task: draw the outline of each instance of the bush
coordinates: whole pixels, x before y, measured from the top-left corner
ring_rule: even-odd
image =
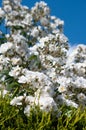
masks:
[[[10,105],[10,101],[8,97],[9,96],[5,96],[5,98],[0,97],[0,130],[80,130],[85,130],[86,128],[86,109],[79,108],[76,110],[75,108],[64,106],[63,107],[59,109],[58,113],[58,117],[57,118],[50,113],[45,112],[41,111],[39,107],[38,106],[34,106],[34,108],[32,108],[30,112],[30,116],[28,117],[23,114],[22,110],[15,106],[12,106]],[[61,112],[61,116],[60,114]]]

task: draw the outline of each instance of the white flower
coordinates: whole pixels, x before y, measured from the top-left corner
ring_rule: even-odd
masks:
[[[24,108],[24,114],[28,116],[30,115],[30,111],[31,107],[32,106],[28,105]]]
[[[10,21],[7,21],[6,24],[8,26],[12,26],[14,24]]]
[[[26,43],[27,39],[26,38],[19,34],[14,35],[13,33],[12,37],[15,43],[20,43],[18,45],[22,43],[23,45],[25,41]]]
[[[57,26],[55,25],[57,24],[51,23],[50,22],[50,26],[52,29],[56,29]],[[53,32],[55,32],[54,30]]]
[[[48,42],[49,41],[49,37],[47,36],[42,38],[41,38],[39,42],[42,43]]]
[[[10,59],[9,58],[2,55],[0,55],[0,64],[6,65],[4,64],[9,63]]]
[[[13,47],[13,44],[10,42],[9,42],[2,44],[0,47],[0,53],[5,53],[6,52]]]
[[[81,93],[80,92],[77,96],[77,99],[80,101],[85,103],[86,105],[86,98],[85,94]]]
[[[40,3],[36,2],[36,7],[38,4],[41,8],[42,7],[48,6],[46,5],[48,4],[43,1],[38,2]]]
[[[10,61],[10,58],[6,57],[4,57],[2,63],[2,64],[6,66]]]
[[[21,1],[22,0],[14,0],[14,2],[16,5],[20,5]]]
[[[56,16],[51,16],[51,20],[55,20],[56,18]]]
[[[50,86],[53,84],[49,81],[51,80],[44,74],[40,72],[36,72],[30,71],[27,69],[23,69],[22,71],[23,75],[22,75],[17,79],[19,79],[18,82],[21,83],[25,83],[30,84],[36,88],[40,87],[41,86]]]
[[[52,110],[55,111],[57,110],[57,106],[55,102],[52,97],[43,97],[41,96],[40,98],[35,101],[36,105],[39,105],[40,109],[47,112],[52,111]]]
[[[58,89],[59,92],[62,93],[66,91],[67,91],[66,86],[60,86]]]
[[[84,76],[85,74],[86,69],[85,66],[86,68],[86,63],[76,63],[74,67],[77,72],[78,75],[80,76]]]
[[[12,65],[20,65],[22,62],[21,58],[19,57],[14,57],[11,59]]]
[[[32,23],[32,15],[28,13],[25,15],[25,19],[20,23],[27,25],[31,25]]]
[[[9,0],[4,0],[3,2],[3,6],[4,5],[10,4]]]
[[[59,76],[57,79],[57,81],[60,85],[61,86],[67,87],[70,83],[71,79],[69,78],[64,77],[66,76]]]
[[[40,22],[43,26],[47,26],[49,24],[49,20],[45,17],[42,17],[40,21]]]
[[[38,46],[38,44],[37,44],[32,47],[28,48],[30,55],[34,55],[32,54],[37,55],[39,54],[37,50]]]
[[[5,12],[0,8],[0,18],[2,18],[4,16]]]
[[[60,18],[56,19],[55,18],[55,23],[58,27],[60,25],[64,25],[64,21],[59,19]]]
[[[34,28],[31,33],[32,36],[34,37],[38,37],[39,33],[39,30],[36,28]]]
[[[67,106],[71,106],[77,108],[78,108],[78,104],[74,102],[71,100],[65,99],[65,102]]]
[[[8,91],[4,89],[5,90],[0,91],[0,96],[3,96],[4,99],[5,95],[9,92]]]
[[[60,34],[59,37],[59,41],[60,43],[64,43],[68,42],[68,38],[63,34]]]
[[[48,15],[50,13],[50,9],[47,7],[45,7],[44,10],[44,15]]]
[[[12,7],[9,5],[5,5],[4,7],[4,11],[8,13],[12,11]]]
[[[9,75],[15,78],[17,78],[21,72],[21,68],[18,66],[14,67],[12,67],[11,72],[10,70]]]
[[[20,97],[15,97],[11,100],[10,105],[14,106],[21,105],[22,105],[22,101],[24,97],[25,96],[18,96]]]
[[[26,96],[25,101],[26,104],[34,105],[35,97],[31,96]]]
[[[19,77],[18,80],[19,83],[27,83],[28,82],[28,78],[27,77],[22,75],[22,76]]]
[[[39,96],[45,97],[49,97],[47,96],[53,97],[55,94],[54,87],[48,86],[43,86],[45,87],[42,86],[39,88],[38,89],[35,93],[35,97],[41,97]]]
[[[72,82],[75,87],[78,88],[86,88],[86,79],[82,77],[78,77],[77,75],[77,78]]]

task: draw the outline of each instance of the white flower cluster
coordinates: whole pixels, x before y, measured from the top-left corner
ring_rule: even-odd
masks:
[[[85,94],[86,88],[86,46],[82,45],[78,46],[68,57],[67,54],[69,48],[68,43],[68,39],[63,33],[63,26],[64,22],[58,18],[54,16],[50,16],[50,10],[46,3],[42,1],[36,3],[35,6],[30,9],[27,7],[21,5],[20,0],[3,0],[3,9],[1,8],[1,12],[0,17],[4,17],[6,26],[10,28],[10,33],[5,35],[7,42],[2,43],[0,47],[0,76],[3,76],[0,80],[0,89],[3,89],[3,92],[8,92],[13,98],[9,104],[24,108],[24,113],[29,116],[30,112],[30,108],[35,105],[39,105],[41,110],[49,112],[50,111],[54,112],[57,111],[58,107],[64,103],[69,106],[71,105],[77,108],[81,103],[84,107],[86,104],[86,92]],[[13,88],[8,89],[10,85],[10,88],[12,83]]]
[[[60,85],[58,90],[63,94],[64,99],[66,99],[73,102],[74,103],[74,107],[75,106],[81,105],[86,106],[86,45],[81,45],[83,44],[79,45],[78,45],[68,57],[65,67],[65,68],[62,73],[63,73],[63,76],[60,76],[59,79],[56,80],[58,81]]]

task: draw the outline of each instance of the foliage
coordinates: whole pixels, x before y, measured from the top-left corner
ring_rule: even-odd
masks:
[[[41,111],[39,107],[37,106],[33,106],[35,107],[31,109],[30,116],[28,117],[23,114],[22,110],[16,107],[17,106],[12,106],[8,103],[10,103],[10,100],[7,95],[4,98],[0,97],[0,130],[22,130],[26,129],[27,130],[80,130],[85,130],[86,128],[86,109],[78,108],[77,110],[71,107],[63,106],[63,107],[59,109],[58,113],[58,117],[57,118],[50,113],[45,112]],[[61,115],[59,114],[60,112],[61,114]]]

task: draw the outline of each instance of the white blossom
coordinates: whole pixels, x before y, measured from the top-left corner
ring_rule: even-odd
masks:
[[[18,66],[14,67],[12,67],[11,72],[10,70],[9,75],[15,78],[16,78],[20,75],[21,71],[21,68]]]
[[[11,59],[12,65],[18,65],[22,64],[22,61],[20,57],[14,57],[12,58]]]
[[[10,49],[12,48],[13,44],[10,42],[9,42],[2,44],[0,47],[0,53],[5,53]]]
[[[30,113],[31,107],[32,106],[28,105],[24,108],[24,113],[25,115],[30,116]]]
[[[12,11],[12,7],[9,5],[5,5],[4,7],[4,11],[8,13]]]
[[[0,9],[0,18],[4,18],[2,17],[6,14],[5,13],[2,9],[1,7]]]
[[[22,0],[14,0],[14,3],[18,5],[20,5],[21,1]]]
[[[31,33],[32,36],[34,37],[38,37],[39,33],[39,30],[36,28],[34,28]]]
[[[66,99],[65,102],[67,106],[71,106],[77,108],[78,108],[78,104],[77,104],[71,100]]]
[[[40,97],[39,99],[35,101],[36,105],[39,105],[41,110],[48,112],[53,110],[56,111],[57,110],[57,106],[55,102],[52,97]]]
[[[66,88],[65,86],[60,86],[58,89],[59,92],[62,93],[68,90]]]
[[[22,75],[21,77],[20,75],[18,82],[21,83],[27,83],[28,82],[28,78],[27,77]]]
[[[44,18],[41,18],[40,23],[44,26],[48,25],[49,23],[48,19],[46,17],[42,17]]]
[[[22,96],[18,96],[20,97],[15,97],[11,100],[10,105],[15,106],[20,105],[18,106],[22,105],[22,101],[24,97]]]
[[[77,96],[77,99],[82,102],[84,102],[85,105],[86,103],[86,98],[85,94],[81,93],[80,92]]]

